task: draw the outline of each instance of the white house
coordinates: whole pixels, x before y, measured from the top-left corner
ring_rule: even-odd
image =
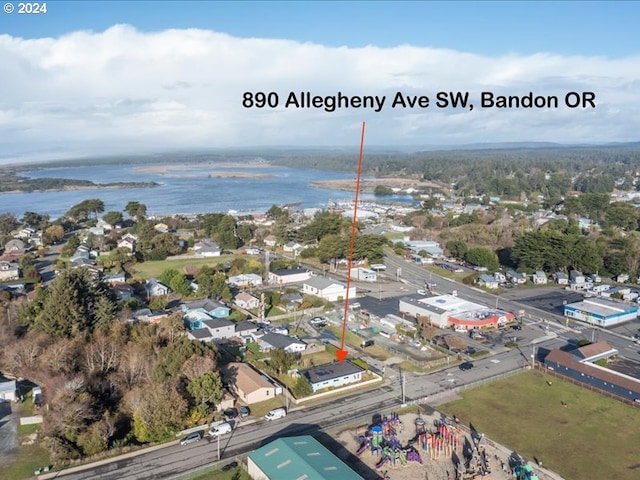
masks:
[[[241,275],[230,276],[227,280],[228,284],[239,288],[248,287],[261,286],[263,282],[261,276],[256,274],[239,274]]]
[[[575,270],[571,270],[569,274],[570,283],[581,284],[586,283],[586,278],[583,274],[582,272]]]
[[[20,268],[18,264],[13,262],[0,261],[0,281],[12,280],[19,279],[20,273]]]
[[[486,288],[493,289],[497,289],[499,286],[498,280],[496,280],[494,276],[489,275],[485,274],[481,274],[478,279],[478,285]]]
[[[147,293],[148,297],[154,297],[167,295],[171,292],[170,288],[159,281],[159,280],[153,278],[149,279],[145,285],[145,289]]]
[[[536,271],[532,276],[532,282],[537,285],[543,285],[548,283],[548,279],[544,271]]]
[[[237,295],[235,299],[235,303],[238,307],[249,310],[252,309],[260,307],[260,300],[257,298],[245,292],[242,292]]]
[[[566,273],[562,272],[556,272],[555,275],[556,283],[559,285],[568,285],[569,281],[569,279]]]
[[[495,272],[493,276],[498,283],[505,283],[506,281],[507,280],[505,275],[501,272]]]
[[[205,239],[195,243],[193,249],[195,254],[204,257],[214,257],[221,256],[222,250],[220,246],[216,243],[210,240]]]
[[[279,285],[299,282],[303,282],[311,278],[312,274],[309,270],[304,269],[300,268],[294,269],[286,269],[278,270],[273,272],[269,272],[269,283]]]
[[[258,339],[258,343],[262,351],[268,351],[274,349],[282,349],[289,353],[301,352],[305,350],[307,345],[305,342],[296,338],[276,333],[268,333]]]
[[[7,401],[12,401],[14,402],[18,400],[18,395],[17,384],[15,380],[9,381],[0,381],[0,399]]]
[[[341,282],[328,278],[324,278],[316,276],[309,279],[304,282],[302,290],[304,294],[312,295],[331,301],[337,301],[342,300],[346,297],[347,291],[346,285]],[[353,299],[356,295],[356,289],[353,285],[349,290],[349,297]]]
[[[333,388],[354,383],[360,381],[364,372],[362,368],[348,361],[340,363],[338,362],[316,366],[299,373],[305,376],[311,385],[313,392],[316,392],[325,388]]]

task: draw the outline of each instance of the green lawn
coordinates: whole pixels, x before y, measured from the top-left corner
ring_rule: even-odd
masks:
[[[49,465],[50,461],[48,451],[43,447],[39,445],[38,440],[32,445],[21,445],[16,454],[11,456],[9,459],[3,462],[1,478],[4,480],[20,480],[33,477],[34,471],[38,468]],[[39,426],[32,425],[18,427],[18,432],[21,443],[27,435],[34,433],[39,430]]]
[[[161,273],[169,269],[174,269],[182,273],[185,266],[196,266],[200,267],[205,265],[212,266],[229,261],[233,260],[234,257],[228,255],[219,257],[187,259],[172,260],[148,261],[135,264],[134,268],[137,276],[141,276],[145,278],[151,278],[160,276]]]
[[[251,478],[248,473],[247,473],[239,467],[226,472],[222,471],[221,469],[213,470],[211,472],[199,475],[195,477],[191,477],[191,480],[251,480]]]
[[[450,415],[454,414],[464,423],[487,435],[490,439],[518,452],[530,461],[535,456],[547,467],[569,480],[599,479],[634,480],[638,478],[640,435],[640,410],[636,408],[537,371],[530,371],[471,390],[462,392],[463,399],[438,407]]]

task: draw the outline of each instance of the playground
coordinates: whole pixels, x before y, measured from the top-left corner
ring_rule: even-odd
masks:
[[[392,413],[373,418],[370,425],[363,425],[340,433],[337,439],[373,471],[377,473],[377,479],[366,472],[360,472],[365,478],[375,480],[473,480],[538,480],[534,466],[514,454],[508,457],[488,444],[484,435],[465,431],[455,417],[449,418],[437,412],[429,415],[413,413],[396,414]]]

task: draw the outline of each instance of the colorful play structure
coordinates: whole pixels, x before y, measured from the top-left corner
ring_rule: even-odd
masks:
[[[356,452],[359,457],[366,451],[379,458],[375,468],[380,469],[384,466],[397,466],[406,465],[408,461],[422,463],[422,459],[416,448],[410,445],[402,446],[397,436],[397,432],[401,431],[402,425],[398,415],[393,413],[388,417],[383,417],[378,424],[367,427],[358,428],[357,435],[360,442],[360,446]]]

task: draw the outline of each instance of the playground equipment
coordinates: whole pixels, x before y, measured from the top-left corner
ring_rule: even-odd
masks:
[[[514,467],[513,472],[514,476],[519,480],[538,480],[537,476],[534,472],[531,464],[527,462],[528,463],[522,463]]]

